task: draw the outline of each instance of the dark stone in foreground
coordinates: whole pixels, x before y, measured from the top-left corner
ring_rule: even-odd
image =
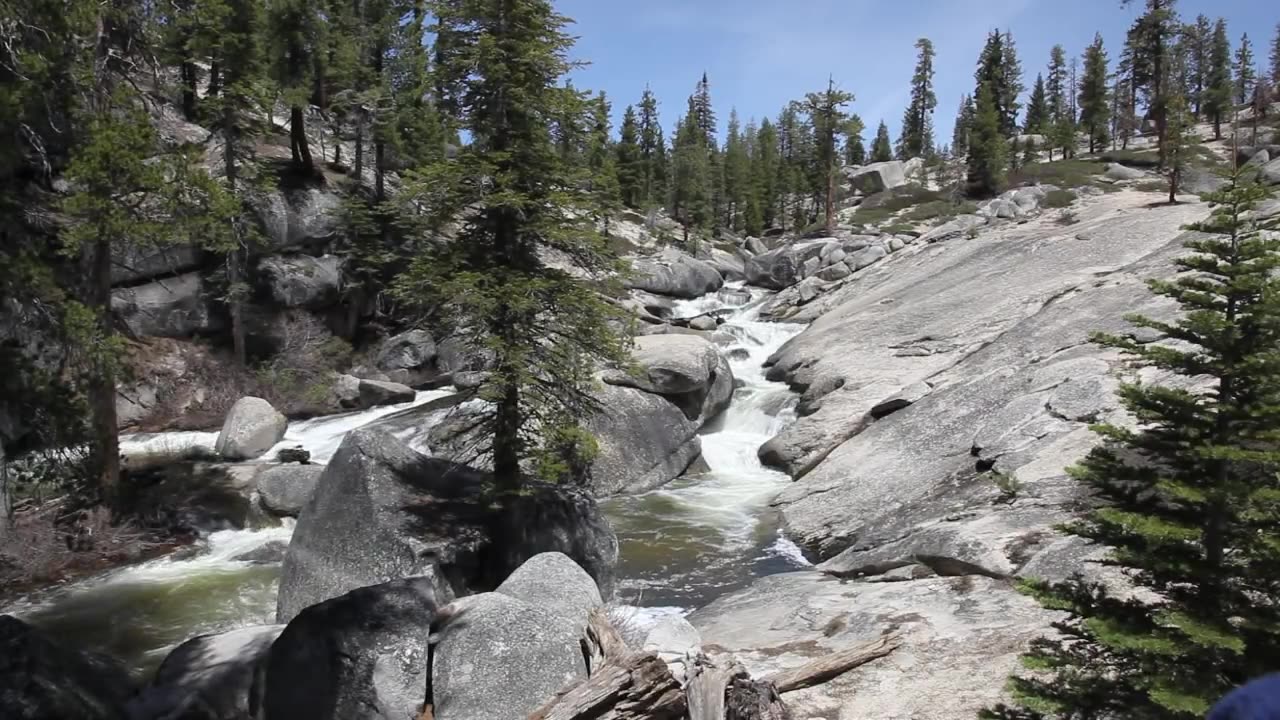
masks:
[[[358,588],[412,576],[441,574],[457,594],[492,589],[531,556],[550,551],[563,552],[585,569],[599,584],[606,598],[611,592],[617,556],[617,538],[595,501],[579,489],[529,482],[522,493],[496,503],[489,475],[465,466],[420,455],[384,431],[366,428],[350,432],[326,469],[314,497],[301,512],[283,567],[277,610],[278,621],[286,623],[306,607]]]
[[[125,718],[125,704],[134,692],[134,686],[124,669],[110,659],[65,648],[46,637],[37,629],[11,616],[0,616],[0,716],[7,720],[116,720]]]

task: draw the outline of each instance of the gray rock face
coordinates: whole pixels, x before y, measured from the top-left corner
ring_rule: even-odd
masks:
[[[277,515],[296,517],[314,494],[320,478],[324,471],[324,465],[286,465],[270,467],[259,473],[256,478],[259,500],[263,508]]]
[[[332,391],[335,403],[341,408],[348,409],[360,407],[360,379],[348,374],[340,374],[333,378]]]
[[[335,304],[338,300],[342,285],[342,268],[345,260],[337,256],[329,255],[317,258],[305,255],[289,255],[263,258],[259,263],[258,270],[273,301],[285,307],[323,308]]]
[[[112,293],[112,310],[122,318],[132,332],[140,336],[185,338],[214,331],[221,327],[221,320],[212,313],[204,295],[202,280],[199,273],[193,272],[133,287],[116,289]]]
[[[667,248],[653,258],[637,260],[633,264],[634,275],[629,281],[631,287],[656,294],[685,298],[695,298],[717,290],[724,285],[724,277],[711,265],[672,248]]]
[[[197,246],[184,244],[152,248],[147,248],[124,244],[113,245],[111,280],[113,285],[136,282],[176,273],[186,272],[199,268],[202,254]]]
[[[359,382],[358,389],[360,401],[360,406],[366,408],[411,402],[416,394],[412,388],[398,383],[365,379]]]
[[[550,551],[564,552],[596,579],[605,595],[612,592],[618,540],[594,501],[578,490],[529,482],[523,494],[496,508],[483,489],[491,482],[483,472],[435,458],[421,456],[381,429],[362,428],[348,434],[322,476],[316,493],[299,517],[282,572],[277,611],[279,621],[288,621],[305,607],[358,588],[405,577],[440,573],[458,593],[493,587],[531,556]]]
[[[428,674],[429,637],[439,609],[454,599],[449,587],[434,576],[409,578],[357,589],[344,595],[304,609],[291,621],[271,648],[265,670],[261,707],[263,720],[367,718],[371,720],[403,720],[420,716],[430,681]]]
[[[805,277],[804,270],[805,262],[811,259],[820,259],[821,252],[830,240],[813,240],[788,244],[763,254],[753,257],[747,262],[745,270],[748,282],[754,285],[769,289],[780,290],[795,284]]]
[[[238,400],[226,416],[215,447],[216,452],[224,458],[231,460],[246,460],[260,457],[284,437],[288,420],[265,400],[253,397],[245,397]]]
[[[378,368],[385,371],[418,369],[428,365],[436,359],[438,350],[432,336],[425,330],[415,329],[387,338],[381,345],[375,361]]]
[[[250,716],[250,697],[255,673],[285,626],[278,625],[248,627],[223,633],[199,636],[181,644],[168,655],[157,670],[153,685],[130,703],[131,716],[145,718],[186,718],[192,720],[239,720]]]
[[[731,395],[733,381],[732,370],[714,344],[700,337],[685,335],[668,334],[637,337],[632,353],[638,372],[634,374],[622,371],[607,371],[603,376],[605,383],[636,388],[665,396],[680,407],[690,420],[698,420],[703,424],[726,409],[729,398],[725,397],[724,387],[728,387]]]
[[[562,553],[543,553],[532,557],[524,563],[497,588],[496,592],[548,610],[581,627],[585,627],[590,611],[603,606],[603,601],[594,580],[578,565]]]
[[[788,534],[832,569],[874,574],[928,557],[949,559],[934,570],[949,575],[959,566],[995,574],[1017,574],[1042,551],[1043,542],[1079,499],[1079,490],[1062,469],[1077,462],[1096,441],[1086,424],[1119,419],[1112,374],[1122,369],[1115,355],[1087,343],[1092,330],[1122,334],[1133,330],[1121,318],[1132,312],[1168,319],[1170,306],[1148,294],[1144,279],[1172,272],[1171,258],[1183,254],[1180,226],[1204,216],[1205,206],[1186,204],[1152,213],[1143,206],[1142,193],[1116,193],[1083,203],[1078,223],[1065,228],[1046,215],[1022,225],[994,225],[974,239],[951,245],[916,245],[891,258],[880,271],[803,307],[796,319],[817,319],[773,357],[772,375],[805,390],[805,402],[820,401],[814,413],[798,419],[767,445],[773,460],[801,478],[777,498]],[[886,399],[924,381],[933,391],[883,417]],[[1013,501],[996,503],[1002,494],[986,469],[1013,476],[1022,488]]]
[[[922,242],[929,243],[942,242],[966,236],[970,232],[986,224],[988,219],[980,215],[961,215],[927,232],[918,239]]]
[[[731,282],[745,279],[745,264],[749,256],[743,254],[741,250],[732,253],[716,248],[711,248],[708,264],[718,271],[725,281]]]
[[[699,424],[690,418],[674,403],[662,396],[632,388],[605,384],[594,394],[603,411],[593,415],[586,422],[587,429],[595,436],[600,450],[591,467],[591,490],[599,498],[614,494],[644,492],[661,486],[681,475],[702,452],[698,434]]]
[[[124,669],[108,659],[67,649],[49,639],[33,627],[9,615],[0,615],[0,714],[7,720],[63,720],[69,718],[88,720],[125,720],[125,704],[133,691],[133,685]]]
[[[846,170],[846,175],[853,189],[857,190],[867,195],[895,188],[906,183],[906,170],[902,161],[881,162]]]
[[[850,708],[857,708],[856,717],[949,720],[974,717],[979,710],[1003,700],[1007,676],[1018,667],[1018,657],[1032,638],[1042,635],[1057,615],[1041,608],[1036,601],[1010,590],[1005,582],[983,577],[947,577],[891,583],[842,582],[811,571],[769,576],[692,614],[688,619],[701,632],[704,648],[714,656],[731,652],[755,677],[799,667],[812,660],[875,639],[892,628],[902,643],[890,656],[865,664],[816,687],[786,694],[786,702],[796,718],[839,717]]]
[[[1259,180],[1270,185],[1280,185],[1280,157],[1269,161],[1259,169]]]
[[[1130,168],[1117,163],[1112,163],[1107,165],[1104,176],[1112,180],[1120,181],[1137,180],[1147,177],[1147,174],[1140,170],[1134,168]]]
[[[329,239],[335,231],[341,218],[342,197],[338,193],[315,188],[271,192],[253,202],[269,246],[277,250],[291,249],[314,241]]]
[[[458,619],[445,625],[434,654],[431,680],[436,720],[522,720],[570,684],[586,675],[586,667],[578,644],[584,628],[553,611],[498,593],[484,593],[457,602]]]

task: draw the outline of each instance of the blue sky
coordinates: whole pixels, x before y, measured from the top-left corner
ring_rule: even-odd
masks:
[[[558,0],[557,9],[577,22],[569,30],[580,38],[573,55],[592,64],[574,73],[577,86],[606,91],[614,104],[615,124],[627,104],[636,103],[647,82],[659,98],[668,135],[702,71],[707,71],[722,128],[734,106],[743,119],[773,117],[786,102],[825,86],[828,75],[857,97],[852,107],[868,125],[867,141],[882,117],[896,137],[915,61],[914,41],[921,36],[929,37],[937,47],[936,79],[939,106],[934,118],[938,140],[947,142],[961,94],[972,90],[974,65],[988,29],[1012,29],[1030,88],[1037,71],[1043,71],[1053,44],[1062,43],[1070,56],[1079,54],[1100,30],[1113,63],[1118,56],[1125,32],[1144,3],[1140,0],[1125,8],[1116,0],[709,0]],[[1280,11],[1274,0],[1179,0],[1178,9],[1185,19],[1200,13],[1227,18],[1233,46],[1247,30],[1260,63],[1265,63]]]

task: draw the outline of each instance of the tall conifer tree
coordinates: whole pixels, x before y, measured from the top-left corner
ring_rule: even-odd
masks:
[[[927,37],[916,40],[917,62],[911,82],[911,100],[904,113],[901,133],[899,139],[899,159],[905,159],[928,156],[932,153],[934,143],[932,127],[932,116],[937,104],[937,99],[934,90],[934,65],[935,51],[932,43]]]
[[[967,194],[972,197],[990,197],[998,194],[1004,185],[1008,154],[1005,137],[1000,127],[1000,114],[990,85],[984,84],[979,86],[974,118],[970,128],[967,167]]]
[[[1092,153],[1106,148],[1108,141],[1108,123],[1109,117],[1107,56],[1101,35],[1097,34],[1093,42],[1086,51],[1084,63],[1084,75],[1080,90],[1080,123],[1089,140],[1089,151]]]
[[[876,135],[872,144],[870,162],[883,162],[893,160],[892,144],[887,126],[883,120],[879,124]]]
[[[1215,139],[1222,139],[1221,129],[1224,116],[1230,111],[1233,91],[1233,80],[1231,66],[1231,53],[1225,20],[1219,18],[1215,24],[1210,44],[1210,61],[1204,105],[1205,112],[1212,120],[1214,125]]]
[[[1042,73],[1038,75],[1028,102],[1024,125],[1026,133],[1033,134],[1048,135],[1047,130],[1050,125],[1051,116],[1046,87]]]
[[[1252,49],[1252,45],[1247,33],[1243,33],[1234,61],[1235,79],[1234,87],[1235,103],[1240,104],[1245,104],[1251,99],[1254,84],[1257,78],[1257,73]]]

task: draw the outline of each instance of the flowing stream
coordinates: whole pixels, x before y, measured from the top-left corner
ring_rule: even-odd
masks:
[[[736,339],[725,349],[739,386],[727,411],[702,430],[703,456],[711,471],[682,478],[647,494],[611,499],[604,504],[621,540],[622,602],[646,608],[645,614],[684,613],[758,577],[806,564],[796,547],[781,538],[769,502],[789,481],[786,475],[761,466],[756,449],[794,417],[795,396],[782,384],[765,381],[762,365],[768,356],[803,327],[758,321],[757,307],[765,296],[734,285],[720,293],[676,304],[675,316],[688,317],[715,310],[733,308],[720,329]],[[1,611],[27,619],[70,645],[115,655],[140,672],[152,670],[174,645],[196,635],[273,622],[280,561],[254,561],[245,554],[287,544],[292,531],[292,520],[275,526],[211,532],[197,546],[164,558],[108,572],[28,599]],[[419,392],[412,403],[291,423],[278,448],[300,446],[310,451],[314,462],[327,463],[347,432],[390,414],[447,396],[450,390]],[[122,448],[142,449],[179,445],[213,447],[217,433],[163,433],[122,437]],[[274,458],[275,448],[263,457]]]

